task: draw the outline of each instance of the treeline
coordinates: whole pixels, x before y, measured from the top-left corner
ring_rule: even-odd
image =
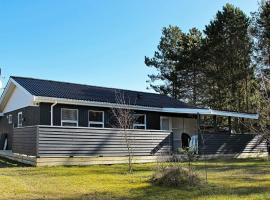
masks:
[[[269,86],[266,87],[267,92],[265,94],[265,86],[263,77],[270,77],[270,0],[259,3],[258,10],[251,14],[251,18],[240,9],[230,4],[226,4],[221,11],[217,12],[213,20],[212,19],[202,32],[196,28],[192,28],[187,32],[183,32],[179,26],[171,26],[163,28],[161,38],[153,57],[145,57],[145,63],[146,65],[157,69],[157,73],[149,75],[149,86],[159,93],[166,94],[183,101],[199,106],[222,110],[226,110],[242,112],[258,112],[265,108],[265,104],[270,105],[265,100],[268,96]]]

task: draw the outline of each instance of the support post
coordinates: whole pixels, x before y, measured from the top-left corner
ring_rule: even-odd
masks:
[[[201,123],[200,120],[201,122],[200,115],[201,114],[197,113],[197,128],[198,140],[198,144],[197,149],[198,147],[198,151],[199,155],[201,150],[200,148],[201,144],[201,137],[202,139],[200,128]]]
[[[200,131],[200,124],[201,126],[200,119],[200,115],[201,114],[197,113],[197,132],[199,135]]]
[[[217,122],[217,116],[215,115],[213,116],[214,126],[214,131],[217,132],[218,131]]]
[[[231,133],[232,129],[232,127],[231,116],[229,116],[228,119],[229,133]]]

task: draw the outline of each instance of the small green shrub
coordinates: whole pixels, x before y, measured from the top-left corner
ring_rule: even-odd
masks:
[[[195,186],[200,184],[200,179],[197,174],[193,173],[195,172],[190,171],[186,168],[181,167],[177,166],[173,166],[169,167],[162,169],[159,168],[154,174],[151,179],[151,182],[155,185],[171,187],[191,186]]]

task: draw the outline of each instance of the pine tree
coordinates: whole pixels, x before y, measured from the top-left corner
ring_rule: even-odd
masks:
[[[162,36],[159,44],[158,49],[155,53],[153,58],[145,57],[145,62],[147,66],[157,68],[158,74],[149,75],[150,80],[149,81],[151,88],[160,93],[169,95],[177,99],[192,103],[195,105],[200,103],[200,99],[199,95],[201,90],[198,88],[202,85],[200,83],[202,70],[201,69],[201,56],[202,34],[200,31],[194,28],[187,33],[183,33],[178,27],[174,26],[169,26],[168,28],[164,28],[162,32]],[[160,84],[156,84],[157,81]]]
[[[207,73],[208,97],[204,103],[213,108],[236,111],[249,111],[249,96],[250,94],[248,84],[254,77],[254,70],[252,66],[250,57],[252,50],[252,43],[249,34],[250,19],[239,9],[230,4],[226,4],[222,11],[218,11],[214,20],[211,21],[209,25],[207,25],[204,32],[206,36],[204,47],[206,56],[205,60],[207,68],[206,75]]]

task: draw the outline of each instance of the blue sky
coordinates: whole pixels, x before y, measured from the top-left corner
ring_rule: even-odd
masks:
[[[196,27],[202,30],[207,23],[212,19],[217,11],[228,2],[238,6],[248,14],[257,9],[257,0],[233,0],[229,1],[221,0],[106,0],[11,0],[0,0],[0,64],[6,81],[10,75],[24,76],[81,83],[87,84],[146,91],[147,74],[154,72],[144,65],[144,56],[152,56],[158,44],[162,27],[170,25],[177,25],[185,31],[192,27]]]

